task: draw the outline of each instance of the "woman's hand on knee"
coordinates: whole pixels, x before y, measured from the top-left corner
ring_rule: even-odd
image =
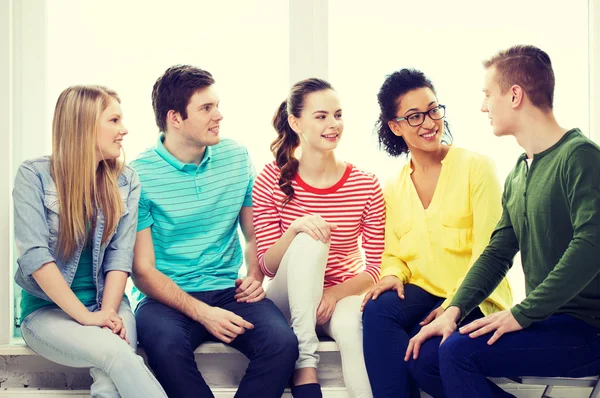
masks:
[[[378,296],[385,292],[385,291],[394,290],[398,293],[399,298],[404,299],[404,285],[398,277],[394,275],[389,275],[384,277],[373,287],[365,294],[360,310],[363,311],[366,305],[369,300],[376,300]]]
[[[329,321],[331,318],[335,309],[338,300],[333,293],[325,289],[320,303],[317,309],[317,320],[316,318],[317,325],[322,325]]]
[[[329,243],[331,236],[331,231],[337,229],[337,225],[326,221],[319,215],[307,215],[300,217],[293,221],[289,228],[293,230],[297,234],[303,232],[307,234],[316,240],[320,240],[324,243]]]

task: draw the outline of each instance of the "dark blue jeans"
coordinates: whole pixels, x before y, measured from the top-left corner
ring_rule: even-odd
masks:
[[[491,334],[473,339],[455,332],[439,349],[439,365],[440,375],[433,374],[427,380],[427,384],[430,388],[424,390],[434,397],[471,397],[475,398],[502,397],[512,397],[485,377],[516,377],[520,376],[573,377],[596,376],[600,374],[600,329],[594,327],[569,315],[557,314],[544,321],[534,323],[528,328],[504,335],[491,346],[486,344]],[[430,362],[429,366],[435,370],[438,365]]]
[[[412,367],[414,361],[405,362],[404,357],[410,338],[417,334],[421,328],[419,324],[430,312],[440,306],[445,299],[432,295],[416,285],[408,284],[404,286],[405,300],[400,299],[395,291],[387,291],[374,300],[369,301],[365,307],[363,315],[363,347],[366,365],[373,394],[375,398],[391,397],[398,398],[410,397],[415,398],[420,397],[419,389],[428,390],[422,383],[429,381],[418,377],[411,377],[411,372],[419,370]],[[427,342],[421,350],[421,356],[437,362],[439,345],[442,338],[434,338]],[[483,315],[477,309],[469,318],[474,319]]]
[[[254,329],[248,330],[234,339],[229,345],[243,353],[251,360],[235,397],[275,397],[280,398],[292,374],[298,355],[298,342],[291,328],[281,313],[271,301],[266,299],[256,303],[238,303],[234,298],[235,287],[223,290],[205,292],[191,293],[192,296],[211,306],[219,307],[235,313],[254,325]],[[173,398],[196,398],[213,397],[212,393],[199,372],[195,361],[194,350],[203,342],[208,340],[217,341],[200,323],[194,321],[178,311],[146,297],[139,305],[136,311],[138,338],[147,355],[150,367],[169,396]]]

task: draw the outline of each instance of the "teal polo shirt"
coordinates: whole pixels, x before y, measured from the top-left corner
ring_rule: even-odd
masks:
[[[255,171],[247,150],[244,146],[231,139],[222,139],[220,143],[206,148],[205,156],[199,165],[183,163],[172,155],[163,145],[164,135],[161,134],[155,147],[142,152],[131,164],[138,174],[142,185],[142,190],[139,204],[138,231],[151,227],[157,269],[169,277],[185,292],[211,291],[233,287],[244,259],[238,233],[239,215],[242,207],[252,207],[252,189],[255,177]],[[145,296],[134,287],[133,294],[138,301]]]

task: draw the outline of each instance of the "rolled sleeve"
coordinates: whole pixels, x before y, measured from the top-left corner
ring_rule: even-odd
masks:
[[[31,165],[24,163],[19,167],[13,188],[15,238],[18,254],[17,264],[20,270],[24,276],[29,276],[46,264],[56,260],[50,251],[49,244],[50,236],[44,203],[44,195],[41,180]]]
[[[130,190],[126,203],[127,213],[120,220],[115,233],[106,249],[103,264],[103,272],[117,271],[132,272],[133,252],[138,224],[138,212],[141,190],[141,185],[136,172],[130,169],[132,173],[131,177]]]

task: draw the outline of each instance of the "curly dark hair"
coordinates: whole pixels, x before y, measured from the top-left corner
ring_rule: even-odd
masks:
[[[396,136],[390,128],[388,122],[396,118],[396,113],[399,107],[402,96],[410,91],[421,88],[429,88],[437,95],[434,87],[431,81],[426,77],[424,73],[415,69],[402,69],[387,76],[377,96],[380,109],[380,114],[375,126],[378,135],[379,147],[384,149],[391,156],[396,157],[404,154],[408,154],[409,149],[405,141],[402,137]],[[449,127],[448,122],[444,119],[444,135],[442,142],[449,143],[453,140]]]

